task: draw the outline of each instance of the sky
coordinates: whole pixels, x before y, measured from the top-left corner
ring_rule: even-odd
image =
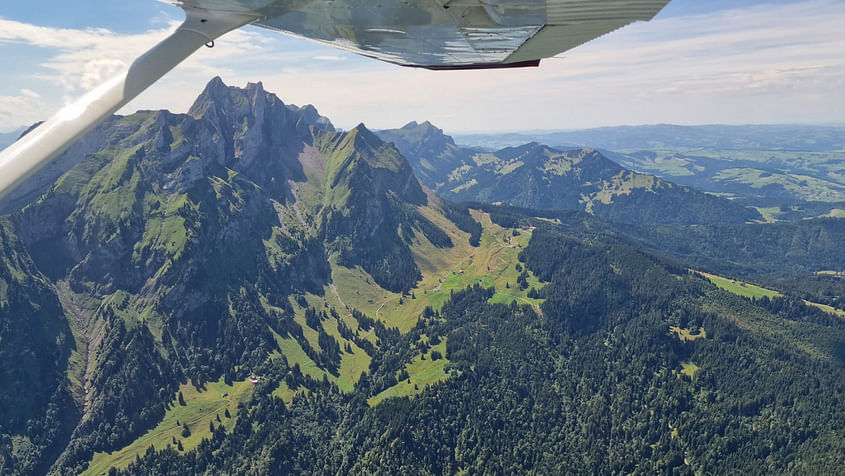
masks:
[[[214,49],[203,48],[120,111],[124,115],[140,109],[165,109],[184,113],[212,76],[220,76],[228,85],[241,86],[258,81],[288,104],[312,104],[340,128],[350,128],[361,122],[374,129],[399,127],[412,120],[429,120],[451,133],[578,129],[602,126],[666,123],[683,124],[734,124],[779,123],[845,124],[845,0],[673,0],[653,21],[636,23],[543,62],[539,68],[452,72],[436,72],[396,66],[255,27],[241,28],[217,40]],[[0,13],[0,133],[48,118],[62,106],[116,74],[175,28],[184,16],[179,8],[153,0],[41,0],[37,2],[3,1]]]

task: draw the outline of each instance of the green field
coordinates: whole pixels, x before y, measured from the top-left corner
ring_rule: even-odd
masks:
[[[764,297],[782,297],[783,295],[779,292],[763,288],[752,284],[707,273],[701,273],[719,288],[740,296],[756,299]]]
[[[277,389],[275,389],[272,393],[273,396],[282,400],[283,400],[286,405],[290,405],[292,403],[294,396],[301,393],[304,394],[308,394],[309,390],[305,387],[301,387],[296,390],[293,390],[289,388],[285,381],[282,381]]]
[[[492,223],[488,214],[473,211],[473,217],[483,225],[483,231],[479,247],[468,249],[465,255],[457,257],[422,282],[414,291],[416,299],[424,298],[423,303],[409,304],[408,299],[404,299],[404,305],[390,301],[380,310],[387,316],[394,316],[406,314],[408,310],[421,310],[428,306],[438,309],[448,300],[452,293],[477,284],[487,288],[494,288],[496,294],[491,298],[491,302],[509,303],[515,301],[537,307],[542,300],[527,298],[528,290],[532,287],[540,289],[543,285],[529,271],[527,280],[529,287],[522,291],[517,284],[517,279],[520,273],[517,269],[519,251],[528,245],[531,237],[531,231],[518,231],[518,236],[513,236],[514,229],[506,229]]]
[[[719,288],[740,296],[758,299],[762,297],[783,297],[781,293],[737,280],[730,279],[706,273],[699,273],[706,277]],[[812,302],[813,301],[803,300],[806,305],[818,308],[828,313],[845,318],[845,311],[833,307],[828,305]]]
[[[811,302],[812,301],[802,300],[807,305],[815,307],[825,312],[841,317],[845,318],[845,311],[835,308],[831,306],[819,303]]]
[[[124,468],[138,456],[143,454],[150,446],[160,449],[173,445],[173,439],[180,440],[185,451],[195,448],[205,438],[211,437],[209,425],[212,421],[215,426],[223,425],[228,430],[233,428],[237,417],[238,403],[246,401],[252,393],[253,385],[248,381],[236,382],[231,386],[220,381],[207,383],[204,388],[198,389],[189,383],[179,386],[186,405],[180,405],[176,394],[163,420],[154,428],[123,449],[109,453],[96,453],[83,475],[102,475],[107,473],[110,467]],[[182,437],[182,424],[187,424],[192,434],[188,437]],[[230,418],[224,417],[227,409],[230,413]],[[216,421],[219,415],[220,422]]]
[[[415,325],[419,316],[428,305],[437,310],[448,300],[452,292],[459,291],[476,284],[496,290],[491,302],[508,304],[515,301],[521,304],[528,304],[537,309],[542,300],[528,298],[528,291],[532,288],[539,289],[544,285],[529,271],[527,280],[528,286],[524,291],[518,285],[518,255],[521,249],[527,246],[531,238],[531,230],[517,230],[501,227],[492,223],[488,214],[472,211],[473,217],[483,225],[483,231],[479,247],[469,247],[465,233],[454,230],[444,224],[437,223],[450,233],[455,246],[451,248],[436,248],[423,237],[416,237],[412,249],[415,259],[423,274],[423,280],[406,296],[389,292],[377,286],[367,274],[359,268],[333,267],[333,278],[340,298],[344,303],[405,332]]]
[[[446,343],[443,339],[439,344],[431,347],[430,351],[426,354],[424,360],[422,355],[418,355],[405,368],[410,377],[368,399],[369,406],[377,405],[387,398],[417,395],[423,391],[427,385],[433,385],[447,379],[448,375],[444,370],[449,361],[445,358],[446,348]],[[435,361],[431,359],[431,353],[434,349],[440,352],[444,357]]]
[[[700,368],[700,367],[690,362],[681,362],[682,368],[681,373],[688,376],[688,377],[692,378]]]
[[[689,329],[683,329],[677,326],[670,326],[670,332],[675,333],[682,342],[694,341],[698,339],[706,339],[707,335],[706,331],[702,326],[698,331],[694,333]]]
[[[341,363],[337,376],[326,372],[317,365],[306,353],[298,341],[291,337],[282,337],[274,332],[274,337],[282,352],[271,355],[272,359],[284,354],[289,366],[299,365],[301,372],[317,380],[321,380],[324,376],[336,383],[341,391],[351,392],[360,375],[368,371],[371,359],[369,355],[352,341],[348,341],[340,336],[336,320],[330,318],[323,322],[323,327],[328,334],[335,338],[341,348],[345,348],[348,343],[353,353],[342,352]],[[306,329],[303,318],[302,328]],[[356,328],[357,322],[351,328]],[[319,345],[314,349],[319,351]]]
[[[298,341],[293,338],[282,338],[277,336],[276,340],[281,350],[281,353],[286,357],[289,366],[299,365],[301,373],[309,376],[320,381],[326,373],[305,353]]]
[[[763,217],[763,221],[767,223],[774,223],[778,221],[778,217],[782,214],[780,206],[774,207],[754,207],[761,215]]]

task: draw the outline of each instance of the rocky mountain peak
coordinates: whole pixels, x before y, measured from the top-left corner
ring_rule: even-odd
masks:
[[[373,147],[373,148],[382,146],[385,143],[366,127],[363,123],[359,123],[347,133],[348,136],[354,139],[356,147]]]
[[[443,147],[447,144],[451,145],[455,145],[453,138],[445,134],[443,130],[428,121],[420,123],[413,121],[399,129],[406,132],[409,139],[413,138],[419,141],[425,141],[435,146]]]
[[[312,105],[308,104],[299,108],[296,106],[288,105],[288,109],[293,109],[299,111],[307,124],[309,124],[318,129],[329,131],[334,131],[335,129],[331,122],[327,117],[320,115],[317,109]]]
[[[245,119],[250,126],[255,122],[262,122],[271,119],[296,126],[313,126],[322,130],[335,130],[329,119],[320,115],[314,106],[308,105],[301,108],[294,105],[287,105],[275,94],[265,90],[262,82],[248,83],[245,88],[240,88],[226,85],[220,77],[215,77],[209,82],[190,108],[188,114],[196,118],[204,117],[213,120],[225,119],[234,126],[243,128]],[[276,122],[275,126],[281,125]]]
[[[334,131],[331,121],[319,114],[313,106],[300,107],[285,104],[278,96],[265,90],[262,82],[249,83],[243,88],[228,86],[218,77],[214,77],[208,84],[189,110],[189,114],[202,123],[201,129],[208,131],[205,142],[212,141],[219,143],[224,165],[240,172],[252,170],[251,177],[262,185],[273,178],[267,168],[282,167],[275,172],[288,176],[296,175],[297,165],[289,162],[291,157],[295,157],[304,144],[310,144],[313,139],[312,130]]]
[[[394,145],[385,142],[361,123],[345,133],[339,134],[329,141],[322,151],[327,157],[331,157],[328,167],[331,180],[334,185],[348,183],[354,187],[364,189],[371,193],[379,194],[386,190],[391,190],[411,203],[421,203],[425,201],[425,196],[407,160]],[[359,182],[363,177],[365,182]],[[363,187],[360,183],[367,183]]]
[[[210,109],[216,106],[221,109],[232,109],[232,101],[228,87],[219,76],[215,76],[207,85],[188,110],[188,114],[195,117],[201,117],[206,115]]]

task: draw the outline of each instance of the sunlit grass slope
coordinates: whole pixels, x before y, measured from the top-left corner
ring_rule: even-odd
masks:
[[[151,445],[160,450],[169,445],[175,447],[174,440],[181,442],[184,452],[197,447],[202,440],[211,436],[210,423],[217,427],[222,425],[228,430],[234,427],[238,410],[238,403],[246,401],[252,393],[253,384],[247,380],[227,385],[222,381],[210,382],[199,388],[190,383],[181,385],[180,389],[185,405],[181,404],[177,394],[161,422],[154,428],[123,449],[109,453],[96,453],[84,475],[105,475],[111,467],[124,468],[138,456],[142,456]],[[183,425],[187,425],[191,436],[182,436]],[[224,416],[228,409],[230,417]]]

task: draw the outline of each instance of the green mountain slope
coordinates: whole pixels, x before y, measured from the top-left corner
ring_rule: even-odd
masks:
[[[788,223],[762,223],[730,225],[631,225],[605,221],[583,212],[568,210],[534,210],[505,206],[471,203],[471,207],[489,212],[493,222],[503,226],[527,226],[532,222],[525,217],[534,217],[564,233],[585,240],[608,240],[651,251],[699,269],[716,273],[770,280],[776,277],[785,279],[802,290],[819,296],[822,291],[832,300],[842,295],[834,289],[821,283],[819,279],[836,282],[841,269],[845,267],[845,221],[829,218],[814,219]]]
[[[4,216],[0,221],[0,357],[4,363],[0,372],[0,435],[0,468],[20,468],[23,472],[44,473],[50,466],[42,459],[45,455],[55,456],[67,440],[73,427],[73,420],[79,416],[72,406],[65,373],[71,364],[70,357],[75,345],[70,329],[57,296],[46,278],[39,272],[14,231],[14,226]]]
[[[603,218],[627,223],[701,224],[716,223],[742,223],[762,218],[758,212],[727,200],[709,195],[647,175],[626,170],[593,149],[561,151],[536,143],[507,148],[494,152],[487,152],[457,147],[450,138],[429,124],[412,123],[400,129],[379,132],[385,140],[391,140],[407,156],[425,184],[444,197],[452,200],[497,203],[536,209],[581,209]]]
[[[157,471],[187,474],[271,471],[277,466],[329,473],[403,474],[414,473],[594,473],[761,474],[766,472],[822,474],[843,464],[842,345],[845,340],[845,321],[799,303],[792,314],[767,302],[753,302],[725,292],[682,267],[625,246],[584,242],[548,229],[540,223],[521,256],[522,264],[548,283],[536,293],[544,300],[538,311],[529,306],[490,304],[493,291],[477,286],[453,294],[439,310],[429,310],[408,334],[382,337],[383,353],[350,397],[319,387],[322,397],[295,399],[287,406],[268,396],[255,396],[229,436],[220,431],[187,458],[171,447],[149,452],[139,461],[128,465],[125,475]],[[409,398],[387,398],[372,408],[364,397],[376,394],[417,363],[409,349],[445,340],[446,378]]]
[[[33,200],[0,220],[0,355],[12,363],[0,375],[7,388],[0,396],[0,474],[272,474],[277,472],[407,474],[434,473],[695,473],[755,472],[764,457],[767,472],[819,472],[841,464],[844,320],[805,303],[787,286],[776,300],[750,301],[720,290],[685,266],[643,249],[674,228],[612,225],[582,211],[570,222],[546,212],[515,213],[484,205],[484,210],[451,204],[419,184],[402,152],[361,125],[341,133],[311,107],[288,106],[257,83],[236,89],[212,79],[186,115],[151,110],[115,119],[93,133],[64,163],[73,165],[45,186],[43,177],[28,188]],[[492,157],[473,155],[515,198],[517,181],[534,184],[525,193],[569,198],[565,183],[579,174],[605,175],[620,168],[590,150],[565,153],[534,144]],[[623,171],[618,180],[574,187],[594,210],[629,199],[623,184],[644,179]],[[810,241],[806,270],[819,266],[817,246],[836,243],[837,229],[825,229],[829,236]],[[766,257],[777,253],[792,234],[778,230]],[[714,235],[704,235],[692,256],[706,256]],[[648,186],[667,194],[652,177]],[[539,187],[548,178],[557,186]]]
[[[454,239],[469,240],[452,219],[472,228],[470,216],[425,192],[403,157],[362,126],[341,134],[313,109],[285,105],[257,84],[231,89],[218,79],[212,80],[186,115],[149,111],[113,120],[84,140],[89,153],[68,159],[74,166],[54,181],[42,195],[4,221],[5,266],[2,281],[4,312],[3,357],[29,363],[3,373],[4,384],[26,390],[5,394],[0,409],[3,433],[10,436],[9,467],[25,473],[45,471],[54,460],[56,473],[80,470],[97,453],[121,449],[158,424],[168,411],[175,391],[187,380],[200,387],[221,377],[242,381],[272,355],[283,355],[293,342],[327,375],[353,383],[365,369],[374,345],[361,341],[354,360],[345,359],[339,342],[349,349],[354,340],[347,330],[359,328],[356,320],[332,326],[299,320],[310,306],[298,304],[291,296],[324,295],[332,281],[333,268],[358,270],[382,292],[406,292],[422,277],[410,247],[421,239],[438,249],[452,249]],[[56,409],[68,419],[66,428],[47,418]],[[45,437],[41,421],[57,426]],[[359,361],[357,373],[345,367]]]

